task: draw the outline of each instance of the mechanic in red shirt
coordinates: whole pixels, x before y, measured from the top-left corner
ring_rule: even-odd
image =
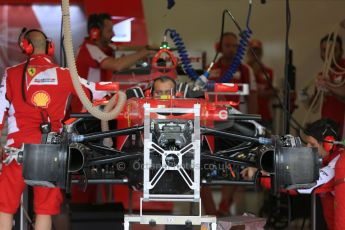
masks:
[[[249,85],[249,95],[244,97],[232,96],[226,96],[225,100],[241,101],[240,105],[234,107],[244,113],[257,114],[257,91],[255,77],[251,67],[245,64],[241,63],[231,79],[230,83],[241,83]],[[222,55],[213,66],[210,71],[209,80],[212,81],[219,82],[220,80],[228,70],[234,60],[239,44],[238,38],[236,34],[231,32],[227,32],[222,35],[221,42],[217,47],[217,52],[220,52]],[[206,214],[213,215],[224,216],[229,215],[229,210],[233,200],[234,195],[237,190],[238,186],[222,186],[221,193],[221,201],[219,205],[219,209],[217,211],[213,198],[211,188],[207,186],[202,186],[201,191],[201,196]],[[222,150],[229,147],[223,139],[219,138],[215,138],[215,146],[217,150]],[[224,122],[221,126],[224,130]],[[216,123],[214,127],[218,127]]]
[[[336,164],[335,169],[334,186],[335,198],[334,206],[335,210],[334,211],[335,215],[334,219],[335,219],[334,229],[337,230],[341,230],[345,228],[345,195],[344,197],[345,191],[345,151],[343,151],[340,155],[340,156]]]
[[[111,40],[114,35],[113,29],[113,25],[110,14],[103,13],[99,14],[93,14],[88,17],[88,37],[86,37],[78,53],[76,63],[79,76],[93,82],[106,81],[111,81],[113,72],[116,71],[120,71],[133,65],[138,61],[148,56],[151,52],[146,49],[142,49],[136,53],[117,58],[114,57],[114,46],[111,45]]]
[[[44,33],[38,30],[30,30],[26,32],[23,30],[19,37],[20,45],[24,53],[28,55],[27,61],[7,69],[0,86],[0,129],[2,129],[7,118],[8,127],[7,146],[16,148],[20,148],[25,143],[40,144],[42,136],[41,124],[50,124],[52,132],[60,132],[62,128],[62,121],[65,116],[66,108],[69,96],[72,94],[76,95],[68,69],[61,68],[52,61],[54,50],[53,44]],[[12,229],[13,219],[13,215],[17,210],[20,204],[21,195],[25,187],[25,183],[22,174],[22,166],[14,160],[8,164],[3,164],[2,171],[0,177],[0,230]],[[50,230],[52,226],[51,216],[59,214],[62,197],[60,189],[34,186],[34,210],[36,214],[35,230]],[[82,78],[82,84],[94,92],[94,83],[88,83]],[[6,159],[8,154],[4,153],[4,149],[0,146],[1,159]],[[98,95],[94,94],[94,98],[101,98],[105,95],[101,91]]]
[[[267,73],[268,81],[262,69],[249,48],[247,51],[247,63],[253,70],[255,76],[257,88],[257,92],[258,112],[262,117],[261,123],[267,128],[272,129],[272,100],[275,94],[275,89],[270,86],[269,80],[273,86],[273,70],[262,63],[263,51],[263,46],[261,41],[256,39],[252,39],[249,43],[249,47],[254,51],[258,59],[261,63],[264,68],[264,71]]]
[[[322,73],[319,73],[316,83],[316,87],[320,90],[324,90],[325,94],[322,105],[321,110],[321,117],[331,119],[337,122],[340,128],[340,136],[344,138],[345,137],[344,133],[345,107],[345,102],[344,97],[341,96],[342,91],[338,89],[343,89],[344,85],[345,77],[344,68],[345,70],[345,59],[342,58],[343,54],[343,48],[342,39],[338,36],[334,37],[333,35],[327,35],[321,39],[320,44],[320,51],[321,59],[325,62],[326,54],[327,41],[332,42],[336,42],[334,53],[334,60],[331,64],[331,68],[339,73],[335,73],[331,71],[328,73],[328,77],[322,75]],[[333,84],[338,84],[338,87],[334,87]],[[342,72],[344,74],[339,74]]]
[[[85,38],[83,43],[80,48],[77,56],[76,63],[77,69],[79,76],[92,82],[107,81],[112,81],[113,72],[120,71],[133,65],[138,61],[146,57],[150,54],[150,51],[143,49],[136,53],[117,58],[114,57],[115,46],[111,44],[111,40],[114,35],[112,19],[110,15],[105,13],[98,14],[91,14],[88,19],[87,30],[88,28],[88,37]],[[98,185],[89,185],[85,192],[80,192],[78,186],[72,186],[72,201],[75,202],[81,203],[88,202],[86,203],[96,202],[97,198],[97,189]],[[79,112],[82,108],[82,106],[78,99],[73,98],[72,103],[72,112]]]
[[[221,44],[216,46],[218,50],[222,55],[213,66],[210,72],[209,79],[214,81],[219,82],[231,65],[233,61],[236,54],[239,43],[238,38],[236,34],[231,32],[227,32],[223,34],[221,40]],[[232,78],[230,83],[239,83],[248,84],[249,86],[250,93],[245,99],[246,106],[244,107],[240,106],[239,108],[241,112],[246,113],[256,114],[258,110],[257,109],[257,86],[254,74],[252,70],[248,65],[241,63]]]
[[[338,198],[338,203],[343,205],[340,207],[345,207],[344,205],[343,196],[345,188],[343,187],[336,187],[336,181],[345,178],[344,161],[344,156],[345,150],[343,146],[334,145],[324,141],[339,140],[337,123],[329,119],[320,119],[306,126],[306,132],[307,135],[305,141],[307,142],[307,146],[317,148],[319,154],[323,160],[323,168],[320,169],[320,175],[314,187],[307,189],[297,189],[298,193],[306,194],[315,193],[319,195],[322,205],[323,216],[326,221],[328,229],[333,230],[338,225],[337,214],[339,208],[338,219],[342,219],[340,217],[341,215],[343,220],[345,216],[345,211],[336,205]],[[245,169],[241,172],[242,177],[246,179],[252,179],[258,169],[249,167]],[[265,187],[270,188],[270,182],[269,178],[261,178],[261,184]],[[339,229],[345,229],[344,220],[340,221],[344,224],[341,224],[342,228],[336,228]],[[338,188],[338,196],[334,197],[334,189],[336,193]]]

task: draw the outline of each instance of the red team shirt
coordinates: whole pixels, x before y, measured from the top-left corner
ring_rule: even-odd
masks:
[[[327,118],[331,119],[335,121],[339,124],[339,130],[342,137],[345,137],[344,132],[345,107],[345,103],[340,100],[336,97],[332,95],[325,95],[322,107],[321,113],[321,117],[323,118]],[[341,75],[339,75],[331,74],[330,78],[333,83],[338,83],[343,81],[345,77],[345,74]],[[345,68],[345,59],[342,59],[338,64],[344,68]]]
[[[246,83],[250,85],[250,90],[256,90],[256,86],[255,79],[253,73],[253,72],[249,66],[245,64],[240,64],[240,65],[234,75],[230,82],[233,83]],[[223,65],[222,62],[222,58],[220,58],[213,66],[210,72],[209,80],[212,80],[218,82],[224,75],[229,68],[229,66],[227,65]]]
[[[254,75],[252,70],[248,65],[244,64],[240,64],[240,65],[229,83],[235,83],[240,84],[238,83],[248,84],[250,89],[248,90],[253,91],[257,90],[257,84],[256,84]],[[214,65],[210,71],[209,80],[218,82],[224,75],[229,68],[229,65],[223,65],[222,62],[222,58],[220,58]],[[231,100],[232,99],[236,101],[239,98],[235,96],[231,96]],[[235,108],[238,109],[240,108]]]
[[[335,182],[334,188],[335,194],[335,200],[334,205],[335,211],[334,216],[335,214],[334,220],[335,218],[334,224],[335,222],[334,229],[337,230],[343,230],[345,227],[345,195],[344,197],[345,191],[345,151],[340,154],[340,156],[335,167],[335,176],[334,180]]]
[[[37,144],[41,143],[41,137],[40,124],[43,122],[42,113],[45,120],[50,120],[52,131],[59,132],[62,127],[62,119],[64,118],[68,99],[71,94],[76,95],[68,69],[61,68],[57,65],[53,63],[50,57],[46,55],[32,55],[24,77],[24,93],[26,97],[26,102],[23,97],[22,86],[22,79],[25,63],[6,69],[0,88],[0,128],[1,130],[7,117],[8,128],[7,145],[13,147],[20,148],[23,143]],[[8,165],[3,165],[2,173],[0,176],[0,211],[14,214],[19,205],[21,194],[25,186],[23,178],[21,174],[22,170],[20,165],[13,161]],[[35,213],[40,214],[52,215],[59,213],[60,206],[62,199],[59,188],[52,189],[41,187],[34,187],[35,199]],[[95,93],[94,84],[82,80],[82,84],[94,92],[94,98],[102,98],[105,93]]]
[[[105,70],[100,68],[100,64],[106,59],[112,57],[114,50],[110,46],[105,49],[102,49],[97,46],[91,41],[86,37],[79,51],[77,57],[76,63],[79,76],[87,80],[92,82],[107,81],[112,81],[112,70]]]

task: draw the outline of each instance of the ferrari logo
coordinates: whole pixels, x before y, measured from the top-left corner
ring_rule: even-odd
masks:
[[[32,67],[30,67],[29,69],[28,67],[28,72],[31,77],[35,75],[36,71],[36,69]]]
[[[31,100],[34,105],[38,107],[47,108],[50,102],[50,96],[47,92],[43,91],[36,91],[32,96]]]

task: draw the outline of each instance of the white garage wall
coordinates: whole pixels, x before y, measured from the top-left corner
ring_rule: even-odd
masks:
[[[248,0],[175,0],[176,4],[171,10],[167,10],[167,1],[163,0],[143,0],[144,9],[150,43],[160,44],[165,28],[172,28],[176,29],[183,39],[188,50],[201,50],[207,52],[208,64],[213,57],[214,53],[214,44],[218,39],[220,32],[222,11],[226,9],[230,10],[242,27],[245,27],[248,5]],[[345,18],[345,0],[290,0],[291,15],[292,19],[289,43],[294,52],[294,64],[297,69],[297,89],[301,89],[318,71],[321,67],[321,61],[319,55],[319,40],[336,24]],[[264,43],[264,62],[274,69],[277,80],[276,84],[280,85],[282,81],[284,73],[285,25],[285,7],[286,1],[282,0],[266,0],[266,4],[261,4],[259,0],[253,0],[252,16],[250,25],[254,33],[252,38],[260,38]],[[226,22],[226,31],[238,32],[228,16]],[[305,109],[301,107],[294,113],[301,122]],[[342,35],[344,41],[345,39],[345,31],[342,29]]]

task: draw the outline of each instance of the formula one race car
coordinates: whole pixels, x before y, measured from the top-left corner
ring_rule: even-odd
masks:
[[[92,183],[127,183],[143,191],[142,201],[177,201],[200,202],[200,185],[205,184],[222,184],[255,185],[259,175],[258,173],[252,181],[247,181],[241,178],[240,171],[246,167],[256,167],[270,174],[272,185],[272,191],[276,193],[283,188],[304,188],[313,186],[318,177],[320,162],[316,149],[303,147],[299,138],[290,135],[282,136],[265,137],[265,128],[259,125],[260,116],[241,113],[232,107],[235,101],[220,100],[219,94],[226,91],[238,94],[240,86],[232,84],[215,85],[215,92],[204,92],[204,98],[173,98],[157,99],[150,96],[141,98],[135,97],[128,100],[123,110],[117,118],[117,128],[106,131],[99,131],[99,120],[87,113],[72,114],[71,119],[66,122],[62,133],[49,133],[44,144],[25,144],[23,150],[19,153],[17,161],[23,163],[23,176],[28,184],[69,189],[72,180],[78,180],[85,184]],[[188,218],[177,219],[175,224],[182,224],[189,220],[196,224],[203,222],[199,219],[195,220]],[[115,143],[110,146],[103,141],[108,138]],[[218,143],[228,147],[221,149],[217,148]],[[166,220],[154,219],[159,223],[165,223]],[[148,218],[139,222],[149,224]],[[214,219],[207,221],[214,223]],[[134,95],[145,94],[131,93]]]
[[[218,100],[215,94],[215,99],[211,102],[209,93],[205,93],[205,99],[182,98],[154,99],[149,97],[139,98],[132,98],[127,101],[125,108],[117,118],[118,128],[113,130],[100,132],[89,132],[95,129],[95,122],[90,114],[84,113],[71,115],[75,118],[68,121],[61,134],[49,133],[46,143],[40,145],[26,144],[24,148],[24,176],[27,181],[33,184],[42,184],[69,188],[70,176],[78,174],[83,175],[85,184],[89,180],[124,180],[137,187],[143,186],[144,194],[148,197],[152,194],[189,194],[187,190],[199,190],[200,183],[254,185],[256,181],[244,181],[240,176],[239,171],[248,166],[257,167],[269,173],[273,179],[273,189],[276,193],[281,188],[305,186],[316,181],[318,177],[319,160],[315,151],[310,148],[303,147],[299,138],[288,135],[281,137],[276,136],[268,138],[264,136],[265,129],[256,122],[261,117],[256,115],[242,114],[232,107],[229,102]],[[103,138],[117,137],[117,148],[103,146]],[[227,92],[238,92],[238,85],[220,85],[215,91],[221,92],[225,86]],[[214,147],[214,141],[230,142],[227,149],[218,149]],[[25,161],[30,166],[34,162],[41,167],[25,167]],[[119,161],[126,170],[119,169]],[[308,172],[300,173],[308,167]]]

